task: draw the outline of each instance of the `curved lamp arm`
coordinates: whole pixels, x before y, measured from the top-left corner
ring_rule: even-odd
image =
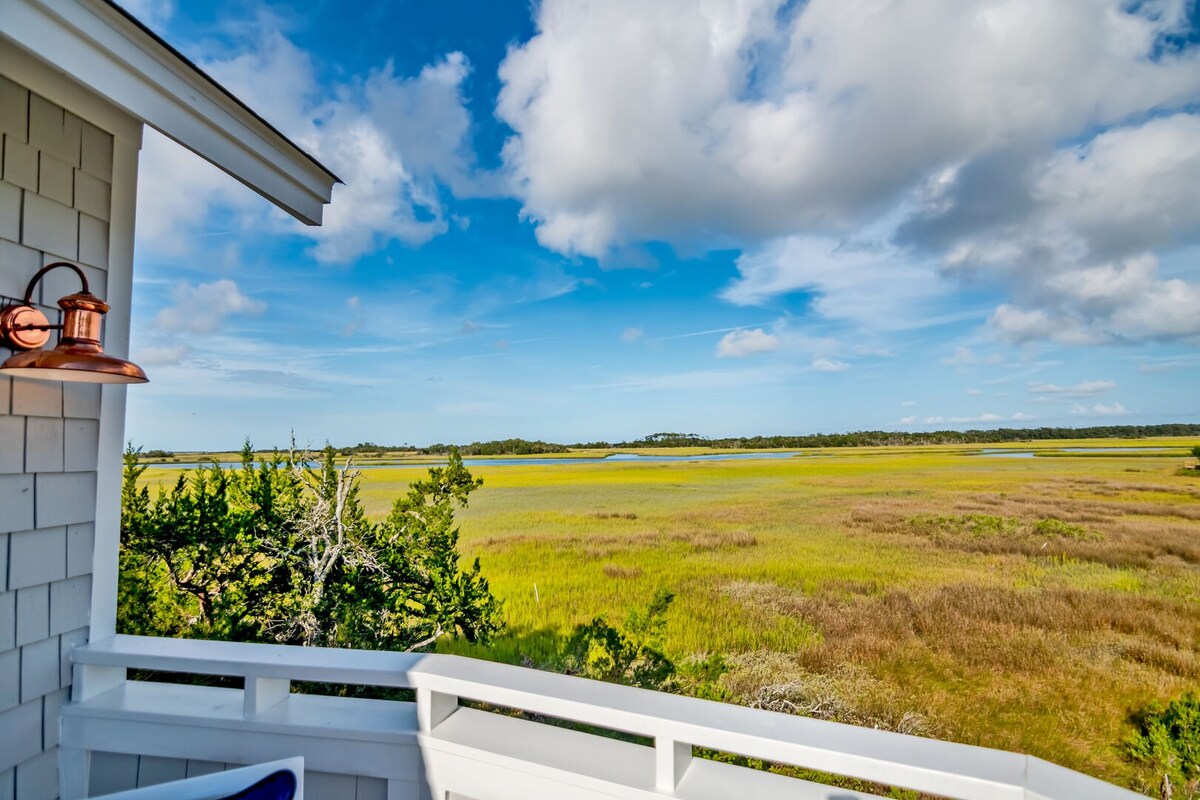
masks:
[[[68,268],[74,271],[80,279],[82,285],[81,294],[90,294],[89,285],[86,275],[81,268],[70,262],[61,261],[49,264],[38,270],[31,279],[27,286],[23,301],[24,305],[31,305],[33,292],[38,282],[50,271],[57,268]]]

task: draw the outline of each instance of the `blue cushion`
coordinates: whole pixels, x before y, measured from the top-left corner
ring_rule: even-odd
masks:
[[[296,776],[289,770],[280,770],[265,777],[249,787],[223,799],[226,800],[293,800],[297,787]]]

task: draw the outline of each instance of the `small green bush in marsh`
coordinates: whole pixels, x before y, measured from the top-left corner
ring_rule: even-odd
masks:
[[[538,664],[541,668],[604,681],[719,700],[727,699],[727,694],[719,680],[729,669],[722,655],[713,654],[703,658],[677,662],[666,655],[664,643],[668,614],[676,595],[669,589],[659,589],[645,608],[631,611],[623,627],[612,626],[603,615],[576,627],[558,653],[546,663]]]
[[[1095,534],[1081,525],[1065,522],[1053,517],[1041,519],[1031,523],[1019,519],[985,514],[966,514],[954,516],[943,516],[923,514],[912,517],[907,521],[912,531],[932,538],[937,541],[949,538],[985,539],[998,537],[1021,538],[1029,537],[1084,540],[1098,538]]]
[[[1158,790],[1164,800],[1193,800],[1200,797],[1200,695],[1190,692],[1164,706],[1154,702],[1132,719],[1137,729],[1126,740],[1126,751],[1130,758],[1151,768],[1156,776],[1161,776]]]
[[[1066,539],[1091,539],[1098,538],[1095,534],[1089,531],[1081,525],[1064,522],[1055,518],[1041,519],[1033,525],[1033,533],[1039,536]]]
[[[1017,533],[1021,526],[1018,520],[993,515],[975,514],[967,514],[955,516],[942,516],[927,514],[922,514],[910,518],[909,523],[915,532],[938,538],[945,536],[990,537]]]

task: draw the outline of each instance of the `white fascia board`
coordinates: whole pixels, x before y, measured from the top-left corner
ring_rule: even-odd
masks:
[[[207,160],[308,225],[320,225],[324,203],[329,203],[336,178],[281,135],[112,7],[100,0],[0,0],[0,35]]]

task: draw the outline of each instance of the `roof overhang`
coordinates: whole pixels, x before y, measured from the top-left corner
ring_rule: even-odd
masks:
[[[105,0],[0,0],[0,39],[11,42],[218,167],[308,225],[318,225],[338,178],[182,55],[131,16]]]

